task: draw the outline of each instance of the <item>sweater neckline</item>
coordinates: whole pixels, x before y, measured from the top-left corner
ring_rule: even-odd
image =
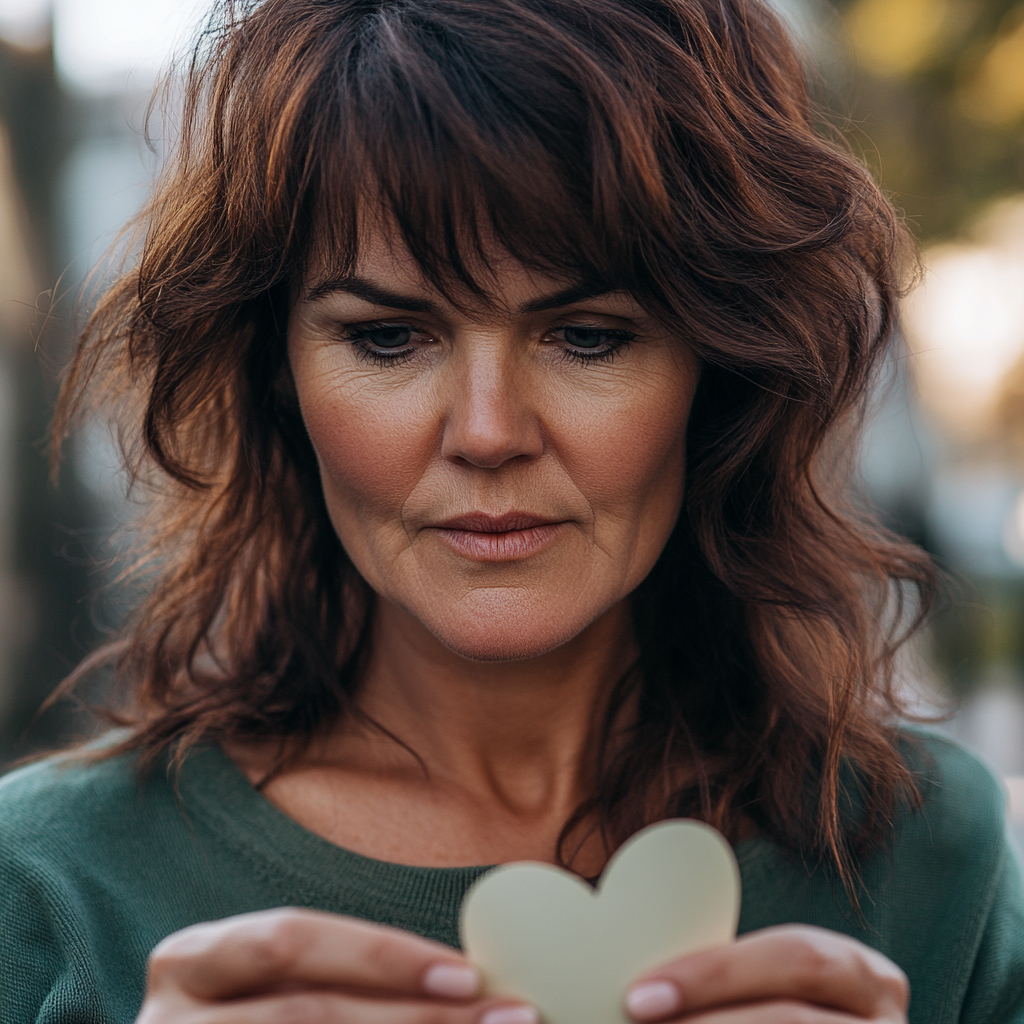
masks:
[[[349,914],[363,909],[379,919],[382,910],[402,927],[425,934],[437,933],[440,917],[449,919],[443,931],[456,934],[458,909],[469,886],[495,865],[447,867],[416,866],[371,858],[338,845],[305,828],[266,799],[219,746],[211,743],[194,748],[187,756],[177,779],[183,813],[204,823],[220,843],[228,844],[251,862],[256,873],[290,878],[299,904],[346,907]],[[734,848],[742,870],[772,845],[757,836],[738,843]]]

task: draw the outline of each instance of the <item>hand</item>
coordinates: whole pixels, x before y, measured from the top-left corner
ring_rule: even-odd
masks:
[[[683,957],[647,974],[632,985],[626,996],[626,1009],[634,1020],[645,1023],[656,1021],[684,1021],[688,1024],[855,1024],[867,1021],[883,1024],[905,1024],[910,990],[904,973],[884,955],[851,938],[817,927],[786,925],[751,933],[730,945]]]
[[[531,1007],[505,999],[481,999],[479,973],[456,951],[402,931],[338,915],[295,909],[283,909],[242,915],[185,929],[166,938],[151,953],[145,1000],[136,1024],[417,1024],[537,1024],[537,1014]]]

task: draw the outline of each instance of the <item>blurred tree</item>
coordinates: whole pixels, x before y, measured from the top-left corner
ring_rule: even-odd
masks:
[[[89,524],[89,508],[81,487],[70,472],[63,475],[58,489],[49,484],[45,442],[55,386],[54,375],[41,359],[30,328],[23,326],[18,336],[4,339],[15,407],[13,447],[14,512],[12,569],[20,600],[30,605],[20,615],[27,628],[11,652],[0,727],[0,762],[65,738],[70,725],[68,710],[55,711],[34,721],[39,705],[90,646],[92,634],[85,597],[91,584],[87,560],[76,556],[79,537]],[[69,148],[69,108],[55,74],[51,47],[27,50],[0,42],[0,117],[8,135],[13,176],[26,212],[29,251],[37,279],[51,285],[59,279],[56,197],[61,167]],[[48,335],[59,345],[60,319],[51,320]],[[45,292],[40,305],[46,310],[49,303]]]
[[[839,0],[852,60],[845,103],[856,128],[850,133],[855,145],[886,188],[903,208],[923,240],[953,237],[994,198],[1024,191],[1024,4],[1017,0]]]
[[[828,76],[830,98],[848,118],[847,133],[854,148],[907,217],[922,244],[964,241],[980,222],[1019,204],[994,205],[995,201],[1024,194],[1024,2],[1020,0],[835,0],[826,7],[839,24],[830,41],[840,52],[837,75]],[[948,610],[933,624],[929,654],[934,667],[956,692],[966,693],[991,677],[995,668],[1009,667],[1024,679],[1024,580],[1012,576],[990,577],[965,565],[952,565],[956,581]],[[1024,454],[1024,428],[1010,420],[1024,421],[1017,403],[1008,398],[994,417],[1000,423],[970,444],[942,434],[946,456],[972,463],[998,457],[1010,465],[1021,461],[1006,444],[1010,433],[1021,433]],[[1024,393],[1024,360],[1009,381],[1009,391]],[[927,488],[917,495],[920,520],[927,523]],[[898,510],[888,510],[894,527],[905,527]],[[927,531],[913,539],[928,543]]]

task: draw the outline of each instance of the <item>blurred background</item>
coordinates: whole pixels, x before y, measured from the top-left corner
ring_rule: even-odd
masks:
[[[1012,823],[1024,839],[1024,2],[1018,0],[774,0],[808,53],[817,94],[909,220],[922,246],[927,273],[905,304],[903,349],[879,389],[861,457],[864,488],[893,527],[931,550],[956,583],[953,600],[907,658],[906,683],[919,707],[949,710],[944,729],[980,754],[1007,782]],[[46,695],[118,619],[118,598],[100,596],[113,577],[108,539],[126,507],[110,439],[100,425],[78,439],[55,487],[49,480],[44,441],[58,370],[90,301],[86,277],[144,198],[160,159],[162,129],[157,121],[145,135],[147,103],[162,66],[187,44],[210,5],[207,0],[0,0],[0,766],[86,730],[86,719],[69,705],[36,714]]]

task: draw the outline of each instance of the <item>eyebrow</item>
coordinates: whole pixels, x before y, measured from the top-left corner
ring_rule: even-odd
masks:
[[[390,291],[364,278],[349,275],[343,277],[331,279],[316,285],[307,293],[307,301],[314,301],[334,292],[344,292],[379,306],[413,312],[436,313],[437,306],[429,300]]]
[[[548,296],[538,298],[523,306],[520,311],[524,313],[542,312],[563,307],[578,302],[598,297],[615,290],[604,285],[591,282],[580,282]]]
[[[312,287],[307,294],[306,301],[314,301],[336,292],[343,292],[382,307],[413,312],[436,314],[438,307],[428,299],[395,292],[355,275],[348,275],[324,281]],[[546,296],[542,296],[521,306],[518,313],[531,313],[547,311],[606,294],[613,290],[604,285],[587,282],[581,282]]]

